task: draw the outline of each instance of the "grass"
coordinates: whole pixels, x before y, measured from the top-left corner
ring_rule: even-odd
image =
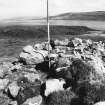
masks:
[[[24,38],[22,39],[26,38],[24,39],[29,38],[43,38],[47,36],[47,26],[44,25],[40,26],[24,26],[20,25],[22,26],[12,26],[0,27],[0,37],[5,37]],[[86,33],[90,31],[96,31],[92,29],[84,26],[50,26],[50,34],[54,36],[57,35],[63,36],[64,35],[81,35]]]

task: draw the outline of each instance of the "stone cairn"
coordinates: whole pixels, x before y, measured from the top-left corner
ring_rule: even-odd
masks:
[[[2,59],[0,60],[0,105],[44,105],[45,103],[43,101],[44,100],[44,97],[41,95],[41,89],[40,89],[42,84],[45,83],[46,81],[50,79],[64,79],[66,81],[66,85],[68,84],[68,88],[62,91],[67,91],[68,89],[69,91],[73,91],[76,94],[77,97],[79,97],[78,93],[75,92],[74,85],[71,84],[74,83],[77,84],[77,87],[78,87],[78,83],[81,82],[81,81],[84,82],[85,80],[81,79],[83,75],[87,78],[85,75],[85,73],[82,75],[82,68],[81,71],[78,70],[78,73],[77,74],[72,71],[73,65],[75,61],[81,60],[85,65],[88,65],[92,70],[89,71],[86,75],[88,75],[88,79],[86,79],[86,81],[88,80],[89,84],[92,85],[95,84],[96,87],[102,86],[105,85],[105,45],[103,41],[95,42],[89,39],[87,40],[86,39],[74,38],[73,40],[66,39],[61,41],[60,40],[56,40],[54,41],[52,40],[50,41],[50,54],[49,57],[50,57],[51,66],[49,67],[49,58],[48,58],[48,43],[46,42],[39,43],[34,45],[29,45],[24,47],[18,58],[9,60],[8,59]],[[92,105],[95,104],[98,105],[97,102],[105,101],[105,100],[102,99],[101,98],[97,101],[94,100],[92,101],[93,103],[88,105]],[[68,105],[77,105],[77,104],[69,103]],[[51,105],[57,105],[57,104],[51,104]],[[77,67],[74,65],[74,68]],[[77,65],[78,67],[77,69],[80,67]],[[103,96],[104,98],[105,99],[105,96]],[[83,69],[85,71],[85,68]],[[81,75],[80,78],[79,75]],[[82,66],[81,68],[84,67]],[[75,76],[75,74],[77,75]],[[77,79],[76,77],[78,77]],[[60,105],[59,103],[58,105]],[[78,105],[80,105],[79,103]],[[76,88],[76,85],[75,88]]]

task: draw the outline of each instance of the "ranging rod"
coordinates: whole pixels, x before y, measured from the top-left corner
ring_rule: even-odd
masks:
[[[49,64],[49,69],[51,64],[50,61],[50,29],[49,16],[49,1],[47,0],[47,28],[48,40],[48,52]]]

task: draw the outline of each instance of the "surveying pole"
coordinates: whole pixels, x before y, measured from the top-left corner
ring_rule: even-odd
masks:
[[[49,16],[49,1],[47,0],[47,28],[48,40],[48,53],[49,65],[49,69],[51,64],[50,61],[50,29]]]

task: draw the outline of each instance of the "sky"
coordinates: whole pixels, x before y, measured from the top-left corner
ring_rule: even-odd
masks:
[[[0,19],[16,17],[33,16],[37,17],[41,17],[46,16],[46,1],[48,0],[0,0]],[[105,0],[49,0],[49,14],[51,15],[55,15],[68,12],[80,12],[97,11],[105,11]]]

